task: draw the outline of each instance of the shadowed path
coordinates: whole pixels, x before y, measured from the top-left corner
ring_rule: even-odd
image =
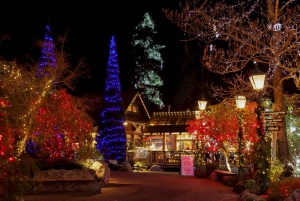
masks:
[[[102,188],[101,193],[89,192],[85,192],[37,193],[29,194],[24,197],[24,201],[93,201],[97,200],[102,201],[133,201],[131,200],[140,201],[238,201],[239,195],[233,192],[233,188],[224,185],[219,181],[212,181],[206,178],[202,178],[182,176],[177,172],[135,172],[111,171],[110,185]]]

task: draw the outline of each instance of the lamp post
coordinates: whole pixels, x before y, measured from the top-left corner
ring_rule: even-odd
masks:
[[[258,105],[257,113],[259,125],[258,128],[258,134],[260,138],[260,144],[262,152],[262,158],[261,177],[261,181],[262,183],[261,188],[261,192],[263,193],[266,191],[267,187],[267,183],[269,179],[268,172],[268,165],[266,153],[266,146],[265,137],[263,133],[261,133],[261,130],[260,125],[261,127],[260,120],[260,110],[259,112],[261,97],[261,92],[264,87],[265,77],[265,73],[260,71],[259,72],[258,65],[255,61],[254,63],[255,65],[255,69],[252,75],[249,76],[249,78],[253,88],[259,92]]]
[[[244,166],[244,156],[242,153],[244,147],[243,140],[243,116],[242,111],[239,111],[238,124],[239,124],[238,129],[238,152],[239,156],[238,173],[238,181],[244,180],[244,171],[245,173]],[[243,96],[236,96],[235,99],[238,110],[243,110],[243,109],[245,106],[246,102],[246,98]]]
[[[199,109],[202,111],[205,110],[207,102],[207,99],[206,101],[204,97],[202,94],[201,100],[196,101],[198,102]]]
[[[197,137],[196,145],[195,162],[196,167],[197,171],[197,176],[201,177],[205,177],[206,175],[206,168],[204,159],[203,144],[199,144],[199,138]],[[201,117],[201,113],[205,110],[207,103],[207,102],[204,97],[204,95],[202,95],[201,100],[197,101],[199,108],[200,111],[197,111],[196,115],[196,119],[200,119]]]

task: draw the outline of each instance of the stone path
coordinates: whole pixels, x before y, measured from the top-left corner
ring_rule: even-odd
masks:
[[[135,172],[111,171],[110,185],[102,188],[102,192],[75,192],[35,193],[29,194],[24,197],[24,201],[93,201],[97,200],[102,201],[179,201],[238,201],[239,195],[233,192],[233,187],[224,186],[220,181],[214,181],[204,178],[182,176],[177,172]]]

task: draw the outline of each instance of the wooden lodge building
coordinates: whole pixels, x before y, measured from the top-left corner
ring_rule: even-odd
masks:
[[[122,95],[126,110],[125,111],[125,123],[124,121],[127,143],[127,154],[126,158],[128,162],[133,160],[133,147],[146,147],[149,152],[148,165],[151,166],[156,164],[165,167],[163,168],[172,167],[179,167],[180,163],[180,155],[193,155],[196,150],[196,140],[194,136],[189,134],[186,130],[188,121],[194,119],[197,114],[197,111],[155,111],[150,114],[139,92],[133,91],[123,92]]]
[[[162,110],[150,111],[144,101],[140,93],[136,91],[128,91],[122,92],[122,96],[125,110],[125,119],[124,123],[126,136],[126,145],[127,149],[126,154],[126,161],[133,161],[134,148],[139,147],[144,147],[149,151],[148,162],[148,166],[159,165],[164,168],[180,168],[180,156],[194,155],[196,151],[196,140],[194,135],[190,135],[186,130],[188,126],[188,121],[195,119],[196,115],[199,115],[199,111],[168,111]],[[90,114],[96,121],[101,110],[101,98],[94,103],[92,112],[90,110]],[[100,98],[99,94],[91,94],[88,98],[93,99]]]

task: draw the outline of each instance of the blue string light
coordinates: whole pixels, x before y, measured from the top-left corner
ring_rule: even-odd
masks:
[[[103,108],[100,114],[99,123],[99,131],[96,137],[96,147],[101,153],[106,161],[110,159],[121,161],[125,161],[126,149],[126,138],[124,124],[124,114],[122,108],[123,101],[121,94],[121,87],[119,75],[120,74],[119,67],[118,58],[116,48],[116,43],[115,38],[113,35],[110,42],[110,49],[108,61],[107,66],[107,73],[105,81],[105,87],[103,103]]]
[[[41,53],[41,58],[39,64],[38,72],[37,73],[37,77],[41,77],[45,75],[49,74],[49,72],[47,72],[47,68],[52,67],[57,67],[57,61],[56,61],[54,45],[51,33],[50,26],[51,25],[46,25],[46,31],[42,46]]]

